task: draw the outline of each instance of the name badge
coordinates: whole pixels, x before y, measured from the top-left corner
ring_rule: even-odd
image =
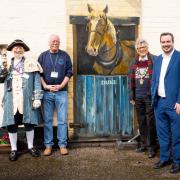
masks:
[[[26,79],[29,79],[29,75],[27,73],[23,73],[23,77]]]
[[[51,72],[51,77],[53,78],[57,78],[58,76],[58,72]]]

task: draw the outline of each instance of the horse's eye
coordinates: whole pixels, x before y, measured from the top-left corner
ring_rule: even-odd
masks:
[[[86,19],[87,23],[87,24],[91,21],[89,19]]]

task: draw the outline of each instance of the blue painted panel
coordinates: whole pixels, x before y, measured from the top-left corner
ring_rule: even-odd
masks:
[[[102,76],[101,78],[101,76],[98,78],[95,77],[95,82],[96,86],[94,90],[95,92],[95,100],[96,106],[95,113],[96,111],[95,118],[96,116],[95,121],[96,121],[95,126],[95,133],[99,134],[103,134],[104,130],[103,129],[104,125],[103,124],[104,118],[105,114],[104,116],[105,106],[104,108],[105,100],[104,98],[105,94],[105,89],[101,87],[101,81],[105,78]]]
[[[76,108],[76,121],[81,123],[85,123],[86,121],[86,115],[85,111],[86,101],[84,98],[85,97],[85,93],[86,87],[84,82],[86,79],[86,77],[84,76],[79,76],[77,80],[78,87],[77,85],[76,89],[77,87],[76,92],[77,90],[76,97],[76,106],[79,108]],[[79,129],[76,130],[79,131]],[[85,130],[84,128],[83,130]],[[78,131],[77,133],[79,133]]]
[[[87,78],[86,76],[86,98],[85,96],[86,100],[86,124],[88,125],[87,128],[87,135],[90,132],[95,132],[95,112],[96,106],[94,93],[95,83],[94,76],[90,76]]]
[[[133,109],[129,102],[128,91],[128,80],[126,75],[107,76],[81,75],[80,75],[77,76],[76,95],[76,121],[85,124],[86,126],[85,128],[81,128],[78,132],[78,136],[88,137],[109,136],[118,135],[116,134],[123,135],[132,135],[133,131]]]

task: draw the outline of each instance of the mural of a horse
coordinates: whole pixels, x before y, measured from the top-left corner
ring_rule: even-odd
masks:
[[[134,55],[134,41],[124,40],[120,41],[120,40],[114,26],[110,20],[108,18],[106,14],[108,13],[108,6],[106,5],[105,9],[101,11],[99,10],[94,10],[88,3],[88,11],[89,11],[87,27],[88,35],[88,41],[86,47],[86,51],[90,56],[94,56],[98,57],[93,67],[97,73],[98,74],[102,74],[106,75],[111,74],[127,74],[128,72],[128,66]]]

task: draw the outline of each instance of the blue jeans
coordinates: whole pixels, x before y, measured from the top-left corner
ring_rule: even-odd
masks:
[[[53,140],[53,117],[54,111],[56,108],[57,114],[57,124],[58,122],[57,131],[57,135],[58,143],[59,147],[66,147],[67,145],[67,116],[68,104],[68,100],[67,91],[59,91],[55,93],[49,92],[45,92],[44,94],[43,101],[43,105],[44,123],[44,145],[47,147],[52,147],[54,143]]]

